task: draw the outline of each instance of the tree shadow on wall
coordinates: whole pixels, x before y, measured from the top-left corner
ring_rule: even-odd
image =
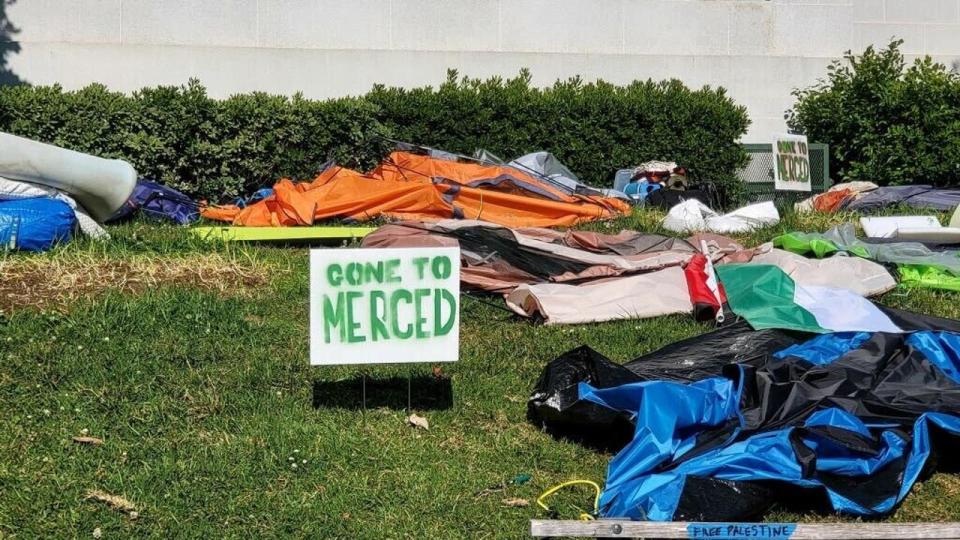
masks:
[[[22,84],[25,82],[18,76],[9,69],[9,57],[20,52],[21,48],[20,44],[16,40],[16,35],[21,31],[8,20],[6,12],[7,7],[15,3],[18,0],[0,0],[0,86]]]

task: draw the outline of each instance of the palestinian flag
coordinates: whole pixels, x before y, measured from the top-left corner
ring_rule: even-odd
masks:
[[[898,333],[903,331],[870,301],[847,289],[799,285],[778,266],[758,264],[726,264],[716,266],[715,271],[723,286],[730,309],[749,323],[756,330],[771,328],[794,330],[820,333],[857,331]]]
[[[726,302],[722,286],[718,284],[714,265],[705,255],[698,253],[693,255],[684,268],[684,273],[693,310],[694,318],[699,321],[704,321],[716,319],[718,323],[723,323],[723,307]]]

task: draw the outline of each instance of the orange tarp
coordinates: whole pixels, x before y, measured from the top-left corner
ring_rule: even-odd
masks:
[[[235,206],[206,207],[201,211],[203,217],[243,226],[281,226],[310,225],[326,219],[343,218],[365,221],[379,216],[407,220],[434,220],[454,218],[481,219],[510,227],[534,227],[571,226],[581,222],[611,218],[629,211],[629,205],[616,199],[569,195],[541,180],[508,167],[467,164],[399,152],[393,154],[369,176],[344,168],[330,167],[311,182],[295,183],[285,178],[274,185],[274,195],[242,209]],[[494,186],[482,181],[483,187],[466,187],[470,182],[500,179]]]
[[[498,179],[510,179],[489,188],[511,193],[544,197],[575,203],[577,199],[540,178],[512,167],[477,163],[466,163],[404,152],[393,152],[370,175],[384,180],[425,182],[442,181],[464,185],[468,185],[474,182],[487,180],[492,182]]]
[[[853,191],[849,189],[841,189],[843,190],[831,191],[815,196],[813,202],[813,206],[816,211],[828,213],[837,211],[851,198],[855,195]]]

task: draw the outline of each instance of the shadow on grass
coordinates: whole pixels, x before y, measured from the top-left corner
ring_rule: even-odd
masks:
[[[382,407],[404,411],[408,405],[408,380],[409,384],[410,409],[415,410],[444,410],[452,407],[453,397],[452,386],[449,378],[439,378],[432,376],[415,376],[409,379],[405,377],[394,377],[384,378],[366,377],[366,408],[370,409]],[[354,410],[362,410],[364,406],[364,387],[362,374],[349,379],[333,381],[315,380],[313,386],[313,408],[336,408]]]
[[[583,425],[561,426],[553,425],[549,427],[544,426],[540,420],[528,410],[527,420],[534,425],[540,427],[557,441],[575,444],[603,453],[615,454],[624,448],[633,438],[634,425],[624,419],[617,419],[611,425],[593,426]]]

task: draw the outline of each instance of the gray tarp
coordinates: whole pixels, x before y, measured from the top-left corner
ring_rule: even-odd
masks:
[[[864,242],[856,237],[854,225],[850,223],[845,223],[822,234],[812,233],[792,233],[792,235],[801,238],[821,238],[831,241],[840,249],[844,251],[864,250],[871,259],[884,263],[926,265],[933,265],[938,266],[960,275],[960,250],[935,251],[918,242],[886,242],[882,243]]]
[[[846,209],[860,211],[868,211],[896,205],[905,205],[917,208],[945,211],[952,210],[960,204],[960,189],[938,189],[928,185],[911,185],[909,186],[895,186],[881,187],[871,191],[848,205]]]
[[[519,157],[507,163],[496,155],[484,149],[479,149],[474,154],[475,159],[485,162],[509,166],[528,174],[549,179],[555,186],[564,190],[571,194],[593,195],[618,198],[628,201],[633,201],[624,192],[613,189],[595,188],[584,183],[557,158],[550,152],[540,151],[527,154]]]
[[[524,155],[511,161],[508,165],[526,172],[545,176],[575,193],[587,195],[596,195],[619,198],[625,200],[632,200],[624,193],[618,190],[591,187],[585,184],[558,159],[552,153],[541,151]]]

